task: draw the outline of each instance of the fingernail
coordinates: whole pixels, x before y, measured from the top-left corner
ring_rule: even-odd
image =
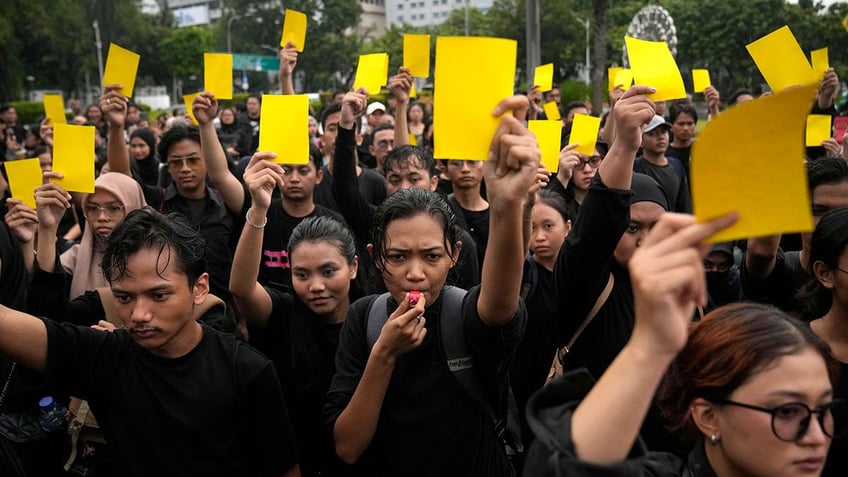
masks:
[[[653,93],[655,93],[657,91],[655,87],[654,89],[652,86],[651,91]]]

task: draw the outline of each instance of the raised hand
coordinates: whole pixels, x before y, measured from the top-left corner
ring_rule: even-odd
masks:
[[[293,42],[288,41],[284,47],[280,49],[279,55],[280,61],[280,76],[285,77],[291,77],[296,66],[298,55],[297,49]]]
[[[252,156],[244,173],[244,182],[247,187],[251,197],[253,207],[257,209],[267,210],[270,206],[271,198],[274,188],[279,186],[282,189],[285,183],[285,175],[281,165],[271,161],[278,156],[272,152],[257,152]]]
[[[402,66],[399,69],[397,74],[391,78],[389,86],[395,96],[398,103],[407,103],[410,99],[409,97],[412,85],[412,78],[409,69]]]
[[[822,145],[826,151],[828,157],[839,157],[842,151],[842,146],[833,138],[828,138],[823,141]]]
[[[623,94],[617,103],[611,114],[615,125],[615,137],[613,145],[620,146],[635,152],[641,146],[642,138],[642,126],[647,123],[654,117],[656,109],[655,103],[644,95],[656,92],[654,88],[642,85],[634,85]]]
[[[352,129],[355,121],[361,117],[366,112],[368,93],[364,86],[354,91],[346,93],[342,100],[342,104],[340,122],[340,126],[346,129]]]
[[[493,115],[502,117],[490,146],[489,159],[484,166],[484,175],[487,187],[487,193],[492,203],[497,200],[512,201],[523,201],[536,178],[537,169],[540,163],[541,153],[535,137],[522,123],[528,106],[527,98],[523,96],[513,96],[500,102],[493,112]]]
[[[389,357],[395,358],[420,346],[427,332],[423,315],[425,310],[425,299],[422,294],[414,305],[410,301],[409,292],[395,311],[391,314],[382,329],[379,338],[375,344],[375,348],[379,347],[387,353]]]
[[[128,100],[125,96],[118,92],[123,86],[121,85],[111,84],[105,86],[104,91],[99,100],[99,105],[102,112],[111,127],[118,128],[123,128],[126,121]]]
[[[721,101],[719,91],[711,85],[706,87],[704,93],[709,113],[713,117],[714,117],[720,114]]]
[[[575,149],[579,146],[578,142],[577,143],[569,144],[561,150],[559,157],[559,163],[557,175],[559,179],[565,187],[566,181],[570,180],[573,174],[573,169],[580,164],[580,154]]]
[[[834,68],[829,68],[822,79],[819,86],[817,99],[818,105],[821,109],[828,109],[832,107],[839,87],[839,80]]]
[[[46,145],[51,148],[53,147],[53,140],[54,130],[53,126],[50,122],[49,118],[45,118],[41,123],[40,128],[40,136],[45,144]]]
[[[199,125],[203,126],[212,122],[218,113],[218,103],[212,92],[202,92],[195,97],[190,106]]]
[[[63,178],[62,174],[58,172],[45,172],[43,175],[43,184],[35,189],[36,210],[39,228],[43,230],[53,230],[57,229],[60,221],[66,210],[71,207],[71,197],[65,189],[50,180]]]
[[[30,243],[34,240],[39,223],[36,211],[28,206],[22,201],[18,199],[10,198],[6,201],[7,209],[4,219],[6,223],[13,235],[21,244]]]

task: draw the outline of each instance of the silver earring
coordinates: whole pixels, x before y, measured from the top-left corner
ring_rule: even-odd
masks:
[[[717,445],[717,444],[719,440],[718,436],[714,434],[713,433],[710,437],[710,443],[713,445]]]

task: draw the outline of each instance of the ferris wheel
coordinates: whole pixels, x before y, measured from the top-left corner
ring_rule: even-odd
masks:
[[[669,49],[674,57],[677,52],[677,34],[675,25],[673,19],[667,10],[660,6],[656,5],[650,5],[643,8],[636,13],[630,23],[626,32],[627,36],[644,40],[657,41],[665,41],[668,45]],[[630,68],[627,50],[625,45],[622,52],[622,62],[625,68]]]

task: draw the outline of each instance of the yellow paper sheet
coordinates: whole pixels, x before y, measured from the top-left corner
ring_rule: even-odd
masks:
[[[53,171],[62,173],[65,178],[54,181],[68,191],[94,193],[95,170],[94,166],[95,154],[95,133],[94,126],[83,126],[63,124],[56,124],[54,131]]]
[[[538,86],[540,92],[546,92],[552,90],[553,72],[553,62],[535,67],[533,83],[532,81],[532,86]]]
[[[417,91],[416,91],[414,83],[412,83],[411,86],[409,94],[409,98],[416,98],[417,96]]]
[[[408,137],[409,145],[416,146],[418,145],[417,142],[416,136],[414,134],[410,133],[409,132]]]
[[[550,172],[554,174],[558,171],[560,147],[562,128],[562,123],[558,120],[530,120],[528,123],[528,128],[536,137],[541,153],[541,162]]]
[[[192,103],[195,98],[200,93],[192,93],[183,95],[183,103],[185,104],[187,113],[190,118],[193,125],[199,125],[198,121],[194,115],[192,108]]]
[[[430,35],[422,34],[403,34],[403,65],[410,70],[410,76],[428,78],[430,73]]]
[[[616,86],[620,86],[624,90],[628,90],[633,83],[633,72],[629,69],[621,69],[617,72],[613,82],[613,90]]]
[[[364,86],[370,95],[379,93],[381,87],[387,83],[388,71],[388,54],[384,53],[376,53],[372,54],[360,55],[354,82],[354,90]]]
[[[816,94],[817,85],[813,84],[779,93],[735,106],[714,119],[699,133],[698,140],[693,144],[691,166],[691,179],[694,213],[700,222],[737,210],[741,218],[734,226],[712,237],[710,241],[716,242],[783,233],[812,231],[813,227],[804,161],[805,151],[801,140],[807,115]]]
[[[434,158],[444,159],[487,160],[490,146],[499,122],[492,112],[500,101],[512,95],[516,68],[517,42],[513,40],[482,37],[438,37],[436,41],[435,89],[434,108]],[[468,89],[473,84],[473,93]]]
[[[820,49],[811,51],[811,62],[813,70],[818,78],[823,77],[826,71],[829,67],[828,48],[826,47]]]
[[[808,147],[815,146],[822,146],[823,140],[832,138],[831,129],[831,125],[832,119],[830,115],[808,115],[806,123],[805,145]]]
[[[231,54],[209,53],[204,53],[204,91],[213,93],[216,99],[232,99],[233,67],[232,68],[233,60]]]
[[[773,92],[779,92],[791,86],[804,85],[816,82],[818,79],[800,46],[788,26],[784,26],[745,46],[762,75]]]
[[[692,69],[693,83],[693,93],[702,93],[705,91],[706,87],[711,85],[711,82],[709,72],[707,69]]]
[[[543,109],[545,113],[547,119],[552,120],[561,120],[561,116],[558,105],[555,101],[551,101],[543,104]]]
[[[572,126],[569,143],[578,143],[579,145],[575,150],[579,153],[588,156],[594,155],[595,147],[597,141],[600,124],[600,118],[581,114],[575,114]]]
[[[284,16],[284,22],[280,45],[282,48],[290,41],[294,44],[298,52],[302,52],[304,48],[307,26],[307,17],[304,13],[286,8]]]
[[[23,160],[5,161],[5,167],[11,193],[13,198],[21,200],[29,207],[35,209],[36,205],[34,194],[34,190],[42,184],[42,172],[38,158],[32,158]]]
[[[309,160],[309,141],[308,128],[309,104],[308,95],[263,95],[260,114],[261,118],[259,137],[259,151],[268,152],[274,152],[278,155],[274,162],[286,164],[307,164]]]
[[[612,67],[608,69],[608,91],[612,91],[614,89],[616,76],[619,72],[625,68],[619,67]]]
[[[43,94],[43,104],[45,111],[45,116],[50,119],[50,124],[66,124],[67,120],[62,96],[58,94]]]
[[[123,48],[111,42],[104,71],[103,80],[104,85],[111,84],[120,84],[124,88],[118,91],[125,96],[129,97],[133,96],[134,87],[138,66],[140,59],[140,55],[129,50]]]
[[[655,101],[672,100],[686,97],[685,87],[677,64],[668,47],[667,43],[663,41],[649,41],[625,37],[625,41],[630,62],[630,68],[636,83],[656,88],[656,93],[648,96]]]

